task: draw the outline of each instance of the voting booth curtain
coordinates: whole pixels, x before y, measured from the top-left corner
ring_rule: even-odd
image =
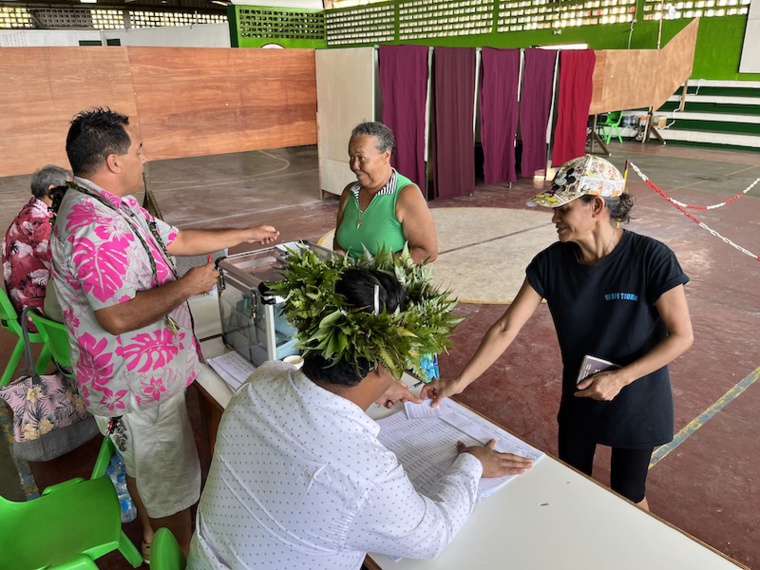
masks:
[[[446,198],[471,194],[475,187],[474,142],[474,112],[476,53],[475,48],[456,48],[436,47],[433,52],[434,106],[435,136],[431,138],[435,156],[434,174],[434,197]]]
[[[482,77],[480,95],[480,135],[484,158],[484,183],[489,184],[500,182],[513,182],[517,180],[516,167],[515,141],[517,133],[518,115],[518,90],[520,70],[520,49],[509,49],[482,48]]]
[[[473,48],[436,47],[433,52],[433,66],[429,69],[429,46],[394,45],[379,46],[377,59],[383,112],[382,119],[393,131],[396,139],[396,151],[392,159],[393,166],[418,185],[429,198],[444,198],[471,194],[475,187],[475,120],[477,96],[484,182],[490,184],[516,181],[518,175],[531,177],[547,168],[549,138],[552,133],[552,163],[558,165],[585,152],[586,127],[593,88],[594,52],[590,50],[572,51],[482,48],[479,88],[477,84],[477,51]],[[329,65],[330,69],[349,80],[356,74],[344,65]],[[338,149],[344,149],[346,133],[340,131]],[[318,50],[317,56],[325,55],[321,51],[344,53],[351,50]],[[373,64],[371,57],[364,60],[369,72]],[[343,173],[343,159],[338,151],[337,160]],[[552,126],[552,115],[558,120]]]
[[[552,98],[556,51],[532,48],[525,50],[525,58],[520,109],[520,129],[522,144],[522,152],[520,172],[523,177],[533,177],[536,171],[545,169],[547,161],[547,131]]]
[[[566,162],[585,153],[589,112],[593,89],[592,81],[595,62],[595,54],[593,50],[568,50],[560,53],[559,93],[557,101],[557,121],[553,139],[552,166],[560,166]]]
[[[380,85],[383,102],[383,122],[393,131],[396,142],[396,150],[390,161],[398,172],[411,179],[424,193],[426,186],[425,153],[426,111],[428,83],[428,46],[395,45],[380,45],[378,53]]]

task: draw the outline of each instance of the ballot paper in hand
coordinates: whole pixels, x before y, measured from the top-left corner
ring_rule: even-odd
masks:
[[[425,399],[420,405],[412,402],[404,402],[406,416],[409,419],[418,419],[443,416],[444,408],[440,406],[433,408],[431,406],[433,400]]]
[[[447,472],[458,456],[456,442],[461,441],[467,446],[485,445],[490,439],[496,439],[496,451],[519,455],[537,461],[545,454],[456,402],[446,398],[440,405],[442,415],[409,420],[405,414],[397,413],[377,421],[381,428],[379,438],[385,447],[394,452],[417,490],[424,495],[430,496],[435,490],[439,481]],[[513,479],[515,475],[498,478],[480,479],[478,491],[478,499],[487,497]]]
[[[303,242],[299,241],[293,241],[285,243],[278,244],[274,247],[284,252],[294,251],[297,252],[303,249],[309,249],[309,246]]]

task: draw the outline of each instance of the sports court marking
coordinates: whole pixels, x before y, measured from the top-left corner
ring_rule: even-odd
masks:
[[[720,411],[741,394],[756,381],[760,378],[760,367],[758,367],[746,377],[735,385],[713,404],[690,422],[675,435],[673,441],[656,449],[650,461],[649,468],[651,468],[685,441],[689,437]]]

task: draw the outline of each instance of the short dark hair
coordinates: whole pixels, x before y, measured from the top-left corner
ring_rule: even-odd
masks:
[[[130,137],[124,127],[129,124],[128,116],[103,108],[98,107],[80,112],[72,120],[66,139],[66,150],[69,162],[75,175],[84,176],[94,173],[105,163],[107,157],[112,154],[123,155],[127,153],[131,144]]]
[[[406,293],[403,287],[395,277],[377,270],[357,268],[345,271],[334,289],[345,298],[346,306],[369,312],[375,311],[375,287],[378,287],[378,311],[393,312],[404,305],[407,299]],[[317,352],[307,352],[304,357],[303,372],[310,378],[337,385],[355,386],[377,366],[377,360],[360,359],[356,368],[353,363],[344,360],[330,361]]]
[[[56,165],[46,165],[35,172],[32,177],[31,184],[31,190],[34,197],[39,199],[48,196],[49,192],[50,186],[56,187],[65,185],[72,175],[71,171]]]
[[[377,149],[382,153],[387,151],[394,152],[395,148],[395,139],[391,129],[382,123],[378,122],[365,122],[356,126],[351,133],[351,139],[360,136],[375,136],[378,142]]]

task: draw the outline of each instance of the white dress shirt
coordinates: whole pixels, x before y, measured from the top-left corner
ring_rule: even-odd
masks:
[[[395,456],[378,441],[379,425],[355,404],[320,387],[286,363],[272,362],[263,364],[236,393],[224,413],[218,432],[214,456],[200,504],[188,565],[188,570],[237,568],[286,569],[359,569],[367,551],[395,557],[428,558],[437,556],[451,541],[472,512],[482,469],[481,463],[471,454],[461,453],[431,498],[418,494]]]

